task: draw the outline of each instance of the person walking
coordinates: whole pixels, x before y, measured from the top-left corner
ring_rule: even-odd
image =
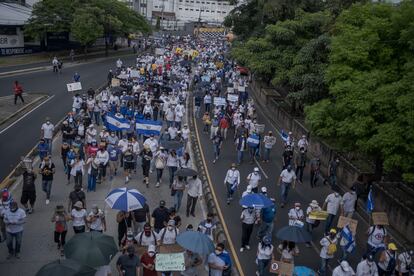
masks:
[[[382,251],[379,258],[378,263],[378,275],[381,276],[388,276],[395,275],[395,270],[397,262],[397,256],[398,258],[397,252],[398,248],[396,247],[395,243],[389,243],[386,250]]]
[[[83,208],[86,208],[86,196],[84,192],[82,191],[82,187],[78,185],[77,184],[74,188],[74,190],[69,194],[68,207],[68,212],[72,212],[70,211],[74,208],[74,204],[79,201],[81,201]]]
[[[342,209],[342,215],[346,217],[352,218],[355,211],[356,201],[357,201],[356,186],[352,186],[351,189],[351,191],[346,192],[342,198],[342,203],[341,201]]]
[[[164,169],[165,169],[168,156],[164,147],[160,146],[157,152],[155,152],[154,159],[155,159],[156,177],[156,187],[158,188],[160,185],[162,181],[162,177]]]
[[[304,169],[306,165],[306,158],[307,160],[305,148],[301,147],[299,150],[299,153],[296,154],[295,159],[295,166],[296,170],[295,172],[301,184],[303,181],[303,175]]]
[[[302,211],[300,202],[296,202],[294,205],[294,208],[291,208],[288,213],[289,221],[289,226],[293,226],[302,227],[304,226],[304,222],[303,222],[305,218],[303,210]]]
[[[259,168],[257,167],[255,167],[252,173],[249,174],[246,179],[249,186],[250,184],[251,188],[251,189],[253,193],[258,193],[258,190],[261,179],[261,176],[259,172]]]
[[[231,275],[232,264],[231,260],[230,255],[225,249],[225,247],[223,243],[218,243],[215,248],[215,251],[211,253],[210,254],[207,259],[207,261],[209,269],[209,276],[216,276]]]
[[[346,260],[342,261],[341,262],[337,267],[335,267],[332,273],[332,276],[354,276],[355,274],[354,270],[353,269]]]
[[[199,179],[197,175],[194,175],[192,178],[187,181],[187,197],[186,212],[186,216],[189,217],[190,213],[194,218],[195,216],[195,212],[196,204],[199,197],[201,199],[203,194],[202,189],[202,183],[200,179]]]
[[[243,210],[240,217],[242,224],[242,228],[241,245],[240,252],[243,252],[245,249],[250,250],[250,246],[249,243],[250,239],[253,229],[254,225],[257,221],[257,214],[254,209],[253,207],[248,207]]]
[[[252,131],[247,139],[247,144],[249,149],[250,163],[251,164],[253,164],[255,159],[255,158],[259,152],[260,144],[260,136],[254,131]]]
[[[179,161],[175,150],[170,150],[169,154],[168,155],[166,164],[169,170],[169,187],[171,188],[172,185],[174,180],[175,173],[177,170],[179,163]]]
[[[40,164],[39,166],[40,172],[42,176],[42,189],[46,194],[46,204],[47,206],[50,202],[50,198],[53,179],[53,178],[55,171],[55,166],[53,162],[51,161],[49,156],[46,156]]]
[[[375,263],[373,255],[369,254],[358,263],[356,272],[356,276],[378,276],[378,268],[376,263]]]
[[[219,158],[221,148],[223,140],[222,136],[221,135],[220,131],[216,130],[214,136],[213,134],[213,138],[211,139],[213,143],[213,149],[214,155],[213,164],[217,163],[216,162]]]
[[[87,222],[89,223],[90,232],[99,232],[101,233],[106,231],[106,221],[104,212],[95,204],[92,204],[92,209],[87,218]]]
[[[88,179],[87,192],[94,191],[96,191],[96,182],[98,174],[98,170],[99,166],[98,162],[95,157],[96,157],[96,154],[94,152],[88,159],[86,163],[86,164],[88,167]]]
[[[73,203],[73,208],[71,211],[71,216],[73,224],[73,229],[75,234],[82,233],[86,231],[88,221],[87,220],[87,212],[83,205],[82,201],[77,201],[74,205]]]
[[[124,276],[139,276],[140,274],[140,261],[139,257],[135,254],[135,250],[134,246],[130,245],[129,247],[128,245],[126,252],[128,254],[124,254],[120,255],[116,263],[117,264],[117,268],[119,275]]]
[[[299,250],[295,243],[295,242],[288,241],[284,240],[278,247],[278,251],[281,255],[281,259],[280,260],[285,263],[295,264],[294,263],[294,257],[299,255]]]
[[[57,205],[55,209],[54,213],[51,219],[51,222],[54,223],[54,241],[57,245],[57,248],[60,252],[62,257],[63,255],[63,246],[65,245],[65,241],[67,232],[67,222],[72,219],[71,218],[66,212],[63,205]]]
[[[144,229],[144,225],[150,222],[150,211],[149,207],[147,203],[145,203],[142,208],[138,209],[132,211],[132,222],[134,235],[136,235]]]
[[[70,164],[71,168],[70,174],[74,177],[75,186],[76,185],[82,186],[82,180],[84,173],[84,167],[85,163],[84,162],[81,158],[79,154],[78,153],[73,161],[72,159],[71,166]]]
[[[274,137],[272,131],[269,131],[267,135],[265,135],[263,140],[264,146],[264,151],[263,162],[269,162],[270,160],[270,154],[272,149],[276,142],[276,137]]]
[[[268,236],[264,236],[259,243],[258,246],[256,257],[257,263],[257,268],[256,275],[261,276],[263,276],[267,275],[268,267],[269,264],[272,258],[274,258],[273,250],[274,248],[272,244],[271,243],[271,238]]]
[[[184,191],[186,186],[186,182],[183,176],[178,176],[174,181],[171,188],[171,194],[174,198],[174,205],[176,212],[179,212],[180,206],[181,208],[181,203]]]
[[[336,156],[329,164],[328,168],[328,172],[329,180],[331,187],[335,187],[337,184],[337,172],[339,164],[339,157]]]
[[[239,165],[243,162],[244,152],[248,151],[247,150],[247,141],[246,134],[244,133],[242,133],[239,137],[235,138],[235,142],[237,153],[237,164]]]
[[[41,138],[44,139],[44,140],[48,147],[48,155],[51,155],[52,153],[52,143],[53,135],[55,128],[53,124],[51,122],[49,117],[46,117],[45,123],[42,124],[41,129]]]
[[[175,222],[174,220],[170,219],[167,224],[167,226],[160,230],[159,235],[160,240],[159,238],[160,245],[171,245],[176,243],[176,239],[179,233],[179,229],[176,227]]]
[[[306,221],[307,231],[312,234],[314,228],[315,228],[319,225],[320,221],[319,220],[315,220],[310,218],[310,214],[315,211],[320,211],[322,210],[319,204],[316,200],[312,200],[306,210]],[[310,248],[312,243],[308,242],[306,243],[306,247]]]
[[[321,262],[320,267],[318,272],[320,276],[325,276],[327,271],[326,271],[329,264],[329,262],[334,256],[337,250],[337,241],[338,243],[337,233],[336,229],[332,228],[333,229],[330,229],[328,234],[320,240],[320,244],[322,247],[320,253]]]
[[[7,260],[14,256],[18,259],[20,259],[20,252],[22,240],[23,230],[23,226],[26,220],[26,214],[24,210],[18,207],[18,203],[14,201],[10,203],[10,208],[5,211],[3,215],[3,219],[6,227],[6,237],[7,241],[8,253]]]
[[[75,53],[74,49],[71,49],[69,55],[69,56],[71,60],[71,62],[74,62]]]
[[[144,144],[144,148],[143,149],[139,154],[141,156],[141,160],[143,175],[143,182],[146,186],[148,189],[149,185],[149,174],[151,165],[151,161],[153,158],[153,154],[148,144]]]
[[[58,66],[59,62],[56,56],[55,56],[52,61],[53,71],[54,73],[58,73]]]
[[[372,225],[374,226],[370,226],[367,232],[368,237],[367,242],[367,249],[366,254],[371,254],[375,257],[377,253],[382,251],[386,249],[386,244],[388,240],[388,233],[384,226],[382,225]]]
[[[291,166],[289,164],[281,173],[279,179],[278,184],[281,188],[281,195],[282,199],[281,208],[283,208],[287,202],[287,199],[290,187],[292,187],[292,189],[294,189],[296,184],[296,175]]]
[[[152,213],[151,218],[151,224],[154,229],[155,233],[159,233],[162,228],[164,228],[165,224],[168,222],[169,218],[169,212],[165,205],[166,204],[164,200],[159,201],[159,207],[155,208]]]
[[[26,169],[24,173],[23,174],[23,181],[21,198],[20,202],[25,208],[26,213],[30,214],[33,213],[34,209],[34,205],[36,200],[36,190],[35,185],[36,175],[30,165],[30,167]],[[30,209],[28,203],[28,201],[30,204]]]
[[[148,248],[146,252],[141,256],[140,261],[143,267],[143,276],[156,276],[158,275],[156,270],[155,269],[156,248],[155,245],[150,244],[152,245],[148,245]]]
[[[240,183],[240,174],[239,170],[236,169],[236,164],[234,163],[232,163],[231,167],[227,172],[224,181],[225,186],[226,184],[227,192],[227,204],[230,204],[230,202],[233,198],[233,195]]]
[[[320,167],[321,163],[319,158],[313,158],[310,162],[310,187],[312,188],[316,187],[316,184],[320,177]]]
[[[19,83],[17,80],[14,83],[14,88],[13,86],[14,92],[14,102],[15,106],[17,103],[17,99],[20,98],[20,99],[24,105],[25,102],[22,95],[23,93],[23,88]]]
[[[338,192],[333,192],[327,196],[323,205],[322,209],[327,211],[328,215],[328,216],[325,223],[325,232],[323,233],[328,233],[329,230],[334,221],[336,216],[337,216],[338,212],[340,213],[342,198]]]
[[[402,276],[406,276],[413,275],[414,271],[414,264],[413,260],[414,256],[414,251],[413,249],[400,253],[398,256],[396,270],[396,275]]]
[[[207,218],[199,223],[197,230],[198,231],[206,235],[213,241],[215,240],[215,231],[217,227],[217,223],[218,222],[214,221],[214,214],[212,213],[208,213],[207,216]]]
[[[259,240],[266,236],[272,237],[274,224],[276,216],[276,210],[275,199],[271,197],[272,205],[268,207],[266,207],[261,209],[260,214],[260,226],[257,233]],[[262,189],[264,188],[266,187],[262,187]]]

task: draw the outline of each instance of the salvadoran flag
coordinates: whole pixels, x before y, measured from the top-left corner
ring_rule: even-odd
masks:
[[[115,115],[110,114],[106,115],[106,125],[108,130],[113,131],[117,131],[130,129],[130,124],[128,119],[122,117],[118,117]]]
[[[160,134],[162,127],[162,121],[159,121],[149,120],[140,119],[136,121],[136,129],[138,134],[147,135],[152,135],[150,134],[156,135],[160,135]]]
[[[374,202],[372,194],[372,188],[370,188],[370,189],[367,200],[366,205],[366,209],[368,213],[371,213],[374,209]]]
[[[282,140],[286,143],[288,140],[288,133],[287,133],[282,129],[280,132],[280,136]]]
[[[356,244],[349,226],[347,224],[343,229],[341,233],[342,236],[347,242],[345,246],[345,248],[348,253],[352,253],[355,250]]]

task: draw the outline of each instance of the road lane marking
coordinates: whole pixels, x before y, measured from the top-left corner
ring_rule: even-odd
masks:
[[[228,238],[228,243],[232,254],[238,271],[240,276],[244,276],[245,275],[242,268],[236,251],[234,246],[226,223],[216,196],[216,194],[211,180],[210,175],[206,161],[204,155],[203,149],[201,145],[201,141],[199,135],[197,123],[194,115],[193,118],[193,122],[197,139],[198,145],[200,149],[200,153],[203,163],[204,168],[206,172],[207,180],[208,180],[211,192],[221,223],[222,223],[225,234]]]
[[[56,96],[54,95],[50,96],[48,96],[48,98],[43,102],[25,114],[17,120],[15,121],[11,124],[2,130],[0,132],[1,135],[3,133],[13,126],[23,119],[31,113],[46,103],[50,100]]]
[[[268,175],[266,173],[260,164],[257,160],[258,159],[254,158],[255,162],[259,168],[262,172],[266,179],[269,179]]]

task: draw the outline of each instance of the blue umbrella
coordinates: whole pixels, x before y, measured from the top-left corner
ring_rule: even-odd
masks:
[[[276,237],[280,239],[280,240],[284,240],[293,242],[298,243],[304,243],[312,241],[312,237],[310,233],[303,227],[293,226],[286,226],[282,228],[277,232]]]
[[[177,236],[176,241],[180,246],[186,249],[199,254],[202,255],[207,255],[214,251],[215,247],[212,241],[207,235],[197,231],[186,231],[181,233]]]
[[[294,269],[293,275],[296,276],[316,276],[317,274],[311,269],[307,267],[303,266],[295,266]]]
[[[116,188],[109,193],[105,199],[105,202],[113,209],[120,210],[128,212],[133,210],[140,209],[145,205],[146,201],[145,197],[136,189],[120,188]]]
[[[274,204],[269,198],[262,194],[252,193],[254,194],[249,194],[245,196],[240,199],[239,204],[242,206],[252,207],[259,208],[264,208],[272,206]]]

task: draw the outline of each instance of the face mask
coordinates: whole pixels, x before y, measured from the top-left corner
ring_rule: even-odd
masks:
[[[234,171],[236,169],[234,168],[230,168]]]
[[[115,137],[115,134],[111,134],[112,137]]]
[[[154,252],[150,252],[147,254],[151,257],[152,257],[156,254]]]
[[[299,211],[300,209],[300,207],[295,207],[295,209]]]
[[[218,250],[215,250],[215,253],[216,255],[220,255],[222,252]]]
[[[95,215],[98,214],[98,210],[94,209],[93,212]]]
[[[149,231],[144,231],[145,236],[150,236],[151,232]]]
[[[45,122],[49,125],[50,123],[50,121]]]
[[[367,263],[370,267],[373,263],[373,262],[367,261]]]
[[[339,193],[335,193],[335,197],[338,197],[339,195]]]
[[[15,212],[17,211],[17,208],[13,209],[10,209],[10,211],[14,213]]]
[[[173,228],[172,226],[168,226],[167,228],[170,232],[171,230],[172,232]]]

